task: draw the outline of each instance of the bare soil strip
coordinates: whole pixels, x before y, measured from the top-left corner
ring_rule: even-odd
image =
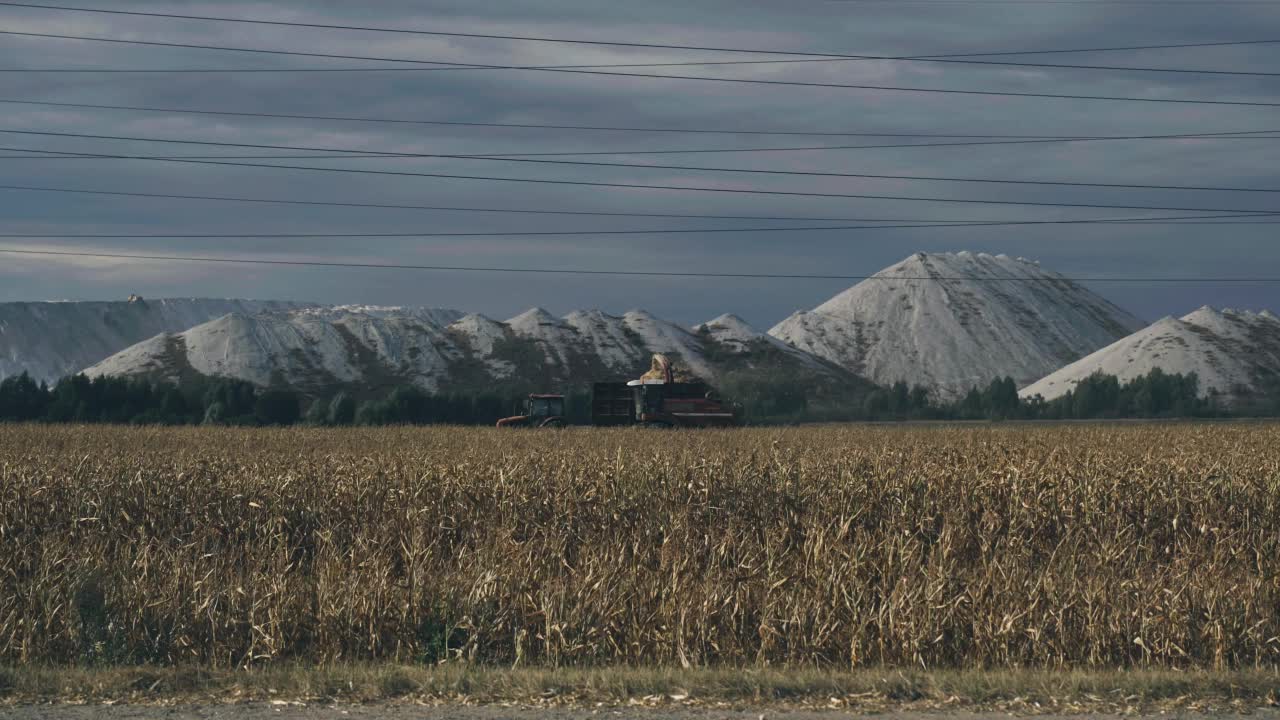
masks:
[[[1021,714],[1102,714],[1176,712],[1247,712],[1280,708],[1280,670],[1221,672],[1165,671],[921,671],[876,669],[842,672],[796,669],[687,669],[675,668],[503,669],[454,663],[431,667],[360,665],[318,667],[272,666],[252,670],[216,671],[193,668],[0,668],[0,708],[29,708],[44,705],[109,707],[114,705],[180,707],[199,713],[201,708],[267,707],[274,713],[291,709],[363,706],[535,708],[545,710],[660,710],[676,714],[756,708],[777,711],[838,711],[862,714],[890,712],[1011,712]]]

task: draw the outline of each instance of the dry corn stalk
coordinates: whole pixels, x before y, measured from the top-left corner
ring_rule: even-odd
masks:
[[[719,663],[939,666],[1085,666],[1248,667],[1280,664],[1280,425],[1179,425],[906,429],[846,427],[672,433],[658,448],[631,430],[512,435],[472,429],[280,430],[7,427],[0,435],[0,662],[164,662],[240,666],[285,659],[436,661],[457,658],[508,664]]]

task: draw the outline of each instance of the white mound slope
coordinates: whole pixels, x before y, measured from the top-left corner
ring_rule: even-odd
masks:
[[[180,332],[230,313],[252,313],[298,307],[297,303],[225,299],[154,299],[114,302],[26,302],[0,303],[0,378],[28,372],[35,380],[51,382],[80,371],[120,351],[161,333]]]
[[[737,315],[731,314],[724,314],[710,321],[694,326],[694,332],[699,335],[708,337],[727,348],[740,352],[748,352],[757,344],[762,342],[813,368],[826,367],[818,358],[768,334],[759,331]]]
[[[638,337],[645,348],[650,352],[672,355],[682,361],[683,368],[704,379],[714,379],[716,375],[714,369],[705,358],[703,344],[692,332],[679,325],[660,319],[645,311],[630,311],[624,316],[623,320],[627,328]]]
[[[85,371],[90,375],[143,376],[179,379],[188,373],[242,379],[258,385],[284,385],[319,393],[335,385],[385,386],[411,383],[428,390],[485,388],[498,381],[515,380],[554,385],[636,377],[648,367],[652,353],[666,353],[691,372],[713,382],[728,365],[725,351],[750,363],[753,340],[762,339],[785,351],[772,364],[781,372],[804,368],[834,375],[840,372],[804,353],[758,333],[740,320],[727,315],[693,331],[638,310],[617,317],[597,310],[573,312],[561,319],[537,307],[504,322],[451,310],[344,306],[251,314],[233,313],[179,333],[162,334],[124,350]]]
[[[533,340],[543,348],[548,363],[566,368],[594,368],[611,373],[631,373],[646,366],[652,353],[667,353],[676,356],[683,366],[698,376],[709,379],[714,378],[715,371],[704,358],[705,350],[702,341],[687,329],[641,310],[630,311],[620,317],[607,314],[597,310],[571,312],[563,318],[557,318],[541,308],[534,308],[506,322],[517,337]]]
[[[345,383],[411,382],[431,391],[437,388],[459,350],[447,343],[444,322],[462,319],[458,311],[391,309],[326,308],[248,315],[236,312],[178,334],[163,334],[118,353],[86,371],[87,376],[152,375],[176,379],[189,370],[204,375],[242,379],[258,385],[284,384],[305,389]]]
[[[621,372],[641,366],[648,361],[650,351],[641,338],[629,329],[625,319],[607,314],[599,310],[573,311],[564,318],[565,324],[576,332],[578,336],[600,360],[604,366]]]
[[[1022,386],[1144,327],[1142,321],[1085,288],[1022,258],[962,252],[937,254],[918,253],[843,292],[812,311],[797,313],[770,330],[770,335],[883,385],[901,381],[929,387],[940,400],[951,400],[998,377],[1010,376]]]
[[[630,311],[621,316],[613,316],[597,310],[571,312],[563,318],[556,318],[542,309],[533,309],[506,322],[516,336],[535,340],[543,348],[549,362],[580,372],[587,368],[615,374],[632,374],[648,368],[651,355],[658,352],[669,355],[683,368],[704,379],[715,380],[722,369],[709,357],[725,351],[735,354],[751,353],[753,341],[762,340],[784,351],[789,367],[817,368],[830,373],[831,368],[812,356],[755,330],[737,316],[727,315],[689,329],[642,310]]]
[[[736,315],[732,314],[724,314],[714,319],[694,327],[694,333],[704,334],[721,343],[739,348],[744,348],[753,343],[764,340],[782,347],[791,347],[772,337],[758,331],[744,320]]]
[[[1217,392],[1230,402],[1258,393],[1260,379],[1267,374],[1280,375],[1280,318],[1267,311],[1259,313],[1203,307],[1180,319],[1168,317],[1049,375],[1023,389],[1020,394],[1025,397],[1041,396],[1050,400],[1069,392],[1082,380],[1096,373],[1113,375],[1125,382],[1144,375],[1156,368],[1172,374],[1198,374],[1202,396]]]

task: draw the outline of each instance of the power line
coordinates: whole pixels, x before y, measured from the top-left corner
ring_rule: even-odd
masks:
[[[274,159],[351,159],[355,160],[378,159],[394,160],[399,159],[416,159],[411,155],[388,153],[350,153],[348,154],[264,154],[242,155],[182,155],[148,156],[147,159],[160,160],[251,160]],[[52,153],[57,154],[9,155],[0,155],[0,160],[111,160],[116,158],[77,154],[73,151],[52,151],[12,147],[0,147],[0,151],[9,152]]]
[[[316,201],[228,196],[217,196],[80,189],[42,186],[0,185],[0,190],[94,195],[101,196],[159,199],[298,206],[382,209],[511,214],[691,219],[713,219],[781,221],[846,222],[903,222],[898,219],[783,216],[743,215],[714,215],[588,211],[541,210],[362,203],[339,201]],[[1219,218],[1250,218],[1280,215],[1276,212],[1248,211],[1230,211],[1226,214],[1162,218],[1149,218],[1153,220],[1197,220]],[[1083,224],[1140,221],[1136,219],[1109,219],[1042,221],[1046,224]],[[946,223],[950,221],[939,220],[930,222]],[[973,221],[978,222],[1007,222],[1003,221]]]
[[[632,69],[683,67],[710,67],[830,63],[870,60],[919,62],[1008,67],[1027,67],[1045,69],[1060,69],[1254,77],[1280,77],[1280,73],[1271,72],[1199,69],[1014,62],[1010,61],[950,60],[867,55],[837,58],[719,61],[697,61],[517,66],[492,66],[424,61],[436,65],[451,65],[444,67],[372,67],[350,68],[1,68],[0,72],[19,73],[100,73],[119,74],[132,73],[147,74],[182,73],[201,74],[274,73],[365,73],[388,72],[433,72],[505,70]],[[387,60],[391,62],[415,62],[407,60]]]
[[[119,15],[319,29],[347,30],[427,36],[450,37],[634,48],[796,56],[838,60],[846,59],[859,60],[863,59],[921,61],[937,61],[942,59],[1041,54],[1064,54],[1263,44],[1276,43],[1280,40],[1253,40],[1074,49],[955,53],[903,56],[875,56],[834,53],[648,43],[494,34],[468,33],[399,28],[277,21],[216,16],[117,10],[31,3],[0,2],[0,6]],[[1152,0],[1118,0],[1122,2],[1152,2]],[[967,0],[971,2],[999,2],[1002,0]],[[1216,0],[1220,2],[1244,2],[1248,0]]]
[[[143,156],[85,153],[90,156],[119,159],[214,166],[258,168],[295,171],[445,179],[584,187],[592,187],[728,194],[843,199],[864,199],[963,204],[978,204],[1053,207],[1228,213],[1267,213],[1269,210],[1232,208],[1198,208],[1157,206],[972,199],[837,193],[828,193],[692,186],[682,186],[573,180],[564,180],[465,175],[450,173],[433,173],[252,163],[225,161],[177,160]]]
[[[517,129],[544,129],[619,132],[736,135],[860,136],[879,137],[974,137],[989,138],[998,136],[956,135],[930,135],[917,134],[821,131],[767,130],[742,130],[695,128],[670,128],[573,125],[426,120],[402,118],[380,118],[322,115],[227,111],[143,106],[56,102],[3,98],[0,104],[12,104],[41,106],[201,115],[312,120],[344,122],[510,128]],[[1054,136],[1036,136],[1036,140]]]
[[[1067,142],[1084,142],[1108,140],[1177,140],[1190,139],[1213,140],[1280,140],[1280,135],[1204,133],[1180,135],[1160,135],[1101,138],[1081,138],[1066,140],[969,141],[941,143],[905,143],[854,145],[840,145],[768,148],[705,148],[658,150],[629,150],[487,153],[461,153],[456,157],[483,158],[566,157],[601,156],[644,156],[698,154],[749,154],[795,152],[897,149],[940,147],[953,148],[958,147],[1020,145]],[[348,151],[343,154],[330,156],[311,154],[298,157],[322,158],[331,157],[378,158],[427,158],[436,156],[401,152]],[[61,155],[77,156],[81,159],[95,159],[94,155],[68,151],[29,150],[21,148],[30,152],[57,153]],[[202,159],[197,156],[185,159]]]
[[[1278,193],[1280,189],[1261,188],[1193,186],[1031,180],[1012,180],[935,176],[829,172],[687,166],[679,165],[651,165],[632,163],[600,162],[483,157],[436,155],[440,158],[496,162],[549,164],[579,167],[598,167],[728,173],[778,176],[877,179],[903,180],[925,182],[973,183],[987,184],[1101,188],[1112,189],[1147,189],[1185,191],[1204,191],[1258,193]]]
[[[700,61],[521,66],[483,65],[437,61],[419,61],[446,67],[323,67],[224,68],[202,67],[172,68],[118,68],[96,67],[74,68],[24,67],[0,68],[0,73],[55,74],[337,74],[505,70],[510,71],[554,71],[608,69],[634,69],[680,67],[740,66],[846,62],[860,59],[873,60],[878,59],[961,64],[970,65],[1140,72],[1174,74],[1216,75],[1254,77],[1278,77],[1280,73],[1251,71],[1058,64],[981,61],[933,60],[868,56],[864,58],[843,58],[795,60],[719,61]],[[635,77],[687,78],[668,76],[628,74]],[[385,60],[389,62],[415,62],[410,60]],[[73,39],[98,39],[94,38],[68,38]],[[710,80],[717,78],[692,78]]]
[[[12,67],[0,68],[0,73],[13,74],[325,74],[393,73],[402,72],[413,72],[417,73],[474,70],[521,70],[528,71],[543,70],[547,71],[577,69],[640,68],[771,64],[828,62],[819,60],[778,60],[766,61],[639,63],[541,66],[476,66],[465,63],[451,63],[457,67],[377,67],[341,68],[323,67],[225,68],[197,67],[173,68],[125,68],[91,67],[69,68],[29,67]],[[423,61],[435,64],[449,64],[443,62]],[[393,62],[413,62],[406,60],[397,60]]]
[[[77,194],[140,198],[299,206],[433,211],[448,212],[607,217],[640,217],[649,218],[784,221],[842,222],[871,222],[876,220],[866,218],[794,216],[689,214],[517,209],[421,205],[349,202],[345,201],[316,201],[234,196],[220,196],[97,190],[41,186],[11,185],[0,185],[0,190]],[[1235,216],[1253,217],[1253,212]],[[901,219],[889,219],[882,222],[899,222]]]
[[[966,4],[1029,5],[1092,5],[1102,7],[1113,4],[1181,6],[1220,5],[1263,5],[1274,4],[1275,0],[820,0],[829,3],[865,4],[885,4],[892,3],[965,5]]]
[[[194,49],[332,59],[345,59],[501,70],[528,71],[655,79],[681,80],[754,85],[873,90],[930,94],[949,94],[992,97],[1011,97],[1180,104],[1261,107],[1280,107],[1280,103],[1270,103],[1254,101],[1226,101],[1195,99],[1146,98],[1127,96],[1112,96],[953,89],[750,79],[643,73],[631,73],[558,67],[540,67],[446,62],[277,50],[107,38],[59,34],[6,31],[0,31],[4,35],[174,48]],[[52,72],[101,72],[101,69],[86,68],[82,70],[59,69]],[[40,70],[25,68],[21,69],[5,69],[0,72],[36,72]]]
[[[653,68],[674,67],[735,66],[849,62],[864,58],[818,58],[808,59],[722,61],[694,61],[523,66],[507,68],[479,66],[463,63],[437,63],[430,61],[420,61],[434,65],[449,65],[444,67],[375,67],[341,68],[286,67],[274,68],[0,68],[0,72],[13,73],[101,73],[120,74],[131,73],[148,74],[199,73],[218,74],[259,73],[367,73],[390,72],[441,72],[519,69],[525,70]],[[1255,75],[1251,72],[1237,71],[1213,71],[1130,68],[1111,68],[1076,66],[1060,66],[1084,69],[1146,70],[1156,72],[1174,72]],[[969,63],[976,64],[1009,65],[1015,63]],[[417,62],[408,60],[396,60],[392,62]]]
[[[391,68],[190,68],[186,69],[32,68],[1,69],[0,72],[17,72],[172,73],[301,72],[370,72],[410,70],[424,72],[493,70],[572,70],[715,66],[733,66],[841,62],[868,60],[1081,70],[1258,77],[1280,77],[1276,72],[1046,63],[960,59],[990,55],[995,56],[1029,54],[1024,52],[967,53],[951,55],[916,56],[844,55],[831,56],[815,53],[738,50],[722,50],[730,52],[767,52],[777,54],[807,56],[803,59],[769,60],[696,61],[526,66],[509,66],[360,56],[326,55],[298,52],[136,41],[80,36],[10,32],[22,36],[108,42],[116,42],[202,49],[390,62],[411,63],[437,67]],[[1051,51],[1060,53],[1114,50],[1110,49],[1065,50]],[[1243,44],[1280,43],[1280,39],[1264,41],[1243,41]],[[1182,47],[1186,45],[1147,46],[1146,50],[1161,47]]]
[[[302,260],[283,260],[205,257],[69,251],[31,250],[0,248],[0,253],[23,255],[83,257],[173,262],[190,262],[368,269],[390,269],[447,272],[540,274],[565,275],[664,277],[741,279],[790,279],[914,281],[947,282],[1008,282],[1031,283],[1045,282],[1150,283],[1187,284],[1212,283],[1231,284],[1242,283],[1280,283],[1280,277],[1226,278],[1200,277],[1092,277],[1088,278],[1044,277],[919,276],[915,277],[858,275],[750,273],[724,273],[525,268],[488,266],[456,266],[368,263]]]
[[[647,151],[613,151],[489,154],[469,154],[456,156],[462,158],[507,158],[561,156],[569,157],[584,156],[703,154],[741,154],[812,151],[936,147],[958,147],[978,145],[1024,144],[1016,142],[990,142],[986,143],[951,143],[807,147],[785,148],[704,149]],[[351,151],[341,154],[256,154],[234,155],[160,155],[137,156],[133,159],[160,160],[248,160],[271,159],[343,159],[366,160],[429,159],[433,157],[410,153],[368,152]],[[30,155],[0,155],[0,160],[113,160],[122,158],[106,155],[87,155],[74,151],[57,151],[9,146],[0,147],[0,151],[39,153]],[[1225,137],[1218,135],[1193,135],[1189,136],[1166,136],[1158,139],[1269,140],[1280,140],[1280,136]],[[652,165],[637,165],[637,167],[657,167]],[[1141,139],[1157,139],[1150,137]]]
[[[698,128],[658,128],[444,121],[224,111],[21,100],[0,98],[0,104],[8,104],[199,115],[396,124],[622,132],[800,136],[994,139],[990,141],[970,141],[943,143],[908,143],[770,148],[704,148],[665,150],[619,150],[582,152],[500,153],[486,154],[495,157],[571,155],[578,156],[599,155],[717,154],[755,152],[782,152],[869,149],[894,149],[924,147],[950,147],[1110,141],[1203,139],[1277,139],[1280,129],[1191,133],[1111,136],[995,135],[932,133],[825,132],[747,130],[742,131]],[[379,155],[394,156],[398,153],[370,153]]]
[[[1139,189],[1260,193],[1277,193],[1280,189],[1258,188],[1110,183],[1033,180],[1013,180],[935,176],[881,174],[690,166],[588,161],[535,159],[516,155],[417,153],[395,153],[396,157],[430,159],[560,165],[565,166],[692,171],[785,176],[884,179],[937,182],[1104,188],[1113,189]],[[248,148],[333,153],[350,152],[365,153],[369,151],[350,151],[340,148],[167,139],[161,138],[40,131],[17,130],[0,128],[0,133],[120,141],[224,147],[244,147]],[[115,157],[108,155],[76,152],[86,158],[183,162],[189,158],[132,155]],[[22,148],[26,152],[48,154],[64,152]]]
[[[0,234],[2,239],[125,239],[138,240],[161,239],[401,239],[479,237],[543,237],[763,233],[786,232],[815,232],[1017,226],[1092,224],[1145,225],[1152,224],[1238,225],[1259,224],[1276,224],[1280,221],[1250,221],[1242,219],[1260,216],[1191,216],[1185,219],[1198,222],[1183,222],[1184,218],[1149,218],[1141,217],[1085,220],[918,222],[905,224],[787,227],[705,228],[617,230],[437,232],[275,233],[260,232],[216,233],[77,233],[73,234],[15,233]],[[1228,217],[1240,220],[1207,221],[1203,218]],[[1268,212],[1267,217],[1280,214]]]

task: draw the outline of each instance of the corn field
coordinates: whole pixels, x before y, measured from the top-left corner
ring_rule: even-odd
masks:
[[[241,667],[267,663],[385,660],[414,663],[461,661],[507,665],[764,665],[787,666],[1270,668],[1280,665],[1280,424],[911,427],[828,427],[663,433],[637,430],[500,431],[471,429],[271,430],[8,426],[0,434],[0,663],[154,663]]]

